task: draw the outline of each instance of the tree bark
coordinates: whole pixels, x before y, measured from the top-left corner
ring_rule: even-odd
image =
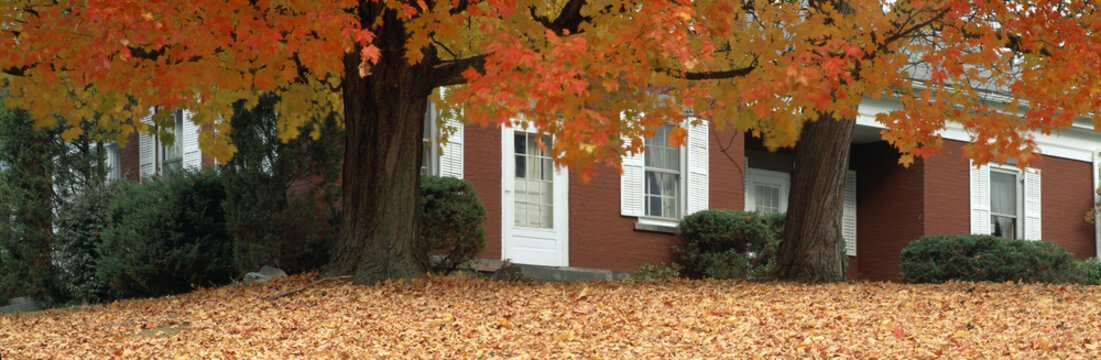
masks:
[[[343,94],[345,127],[345,153],[342,177],[342,214],[340,234],[325,272],[330,276],[351,275],[355,283],[373,284],[386,279],[421,277],[427,270],[427,255],[418,251],[420,208],[419,186],[422,151],[423,122],[433,84],[428,74],[437,57],[428,48],[424,61],[412,66],[405,57],[406,32],[395,12],[373,5],[369,11],[383,11],[383,25],[376,30],[375,44],[383,53],[378,64],[372,65],[370,75],[361,78],[359,69],[360,57],[358,50],[344,56]],[[362,17],[373,20],[374,14],[364,13]]]
[[[783,237],[778,254],[777,265],[774,273],[778,278],[808,283],[835,282],[844,280],[842,261],[846,260],[842,246],[843,242],[841,229],[843,205],[843,192],[855,119],[836,120],[831,114],[821,114],[818,120],[805,125],[796,146],[790,196]]]

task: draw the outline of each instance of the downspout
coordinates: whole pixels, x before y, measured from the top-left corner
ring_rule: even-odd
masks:
[[[1101,214],[1096,210],[1097,204],[1101,200],[1101,196],[1097,192],[1099,185],[1099,177],[1101,177],[1101,155],[1101,151],[1094,151],[1092,154],[1092,170],[1093,174],[1092,178],[1094,205],[1095,210],[1094,213],[1095,241],[1095,257],[1101,260]]]

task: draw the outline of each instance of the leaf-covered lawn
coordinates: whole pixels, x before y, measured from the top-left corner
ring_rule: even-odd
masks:
[[[368,287],[333,281],[269,302],[261,298],[307,283],[310,277],[296,276],[260,285],[205,289],[184,295],[153,299],[121,301],[103,306],[16,315],[0,315],[0,355],[3,359],[268,358],[688,358],[1101,358],[1101,287],[988,284],[907,285],[874,283],[809,286],[781,283],[762,284],[712,281],[579,283],[510,283],[440,277]]]

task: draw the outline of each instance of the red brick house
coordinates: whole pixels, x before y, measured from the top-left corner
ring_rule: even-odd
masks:
[[[526,264],[632,271],[642,264],[676,261],[671,246],[680,242],[673,234],[678,218],[699,210],[711,208],[785,212],[793,159],[790,149],[769,153],[757,139],[730,130],[717,132],[706,124],[689,129],[686,147],[672,148],[665,144],[663,128],[655,138],[647,140],[647,154],[624,159],[622,176],[612,167],[602,167],[587,185],[566,169],[554,170],[549,158],[534,145],[537,134],[515,128],[463,126],[440,149],[435,121],[426,115],[424,173],[464,178],[472,181],[489,214],[484,223],[488,245],[482,257]],[[893,109],[895,102],[868,100],[861,107],[853,140],[843,219],[851,279],[892,280],[900,277],[899,252],[911,241],[923,235],[982,233],[1054,241],[1080,258],[1099,256],[1098,228],[1082,219],[1094,202],[1101,137],[1089,124],[1077,124],[1057,135],[1036,135],[1043,157],[1024,172],[1014,166],[990,165],[975,169],[961,154],[968,135],[955,123],[942,133],[945,141],[941,155],[917,161],[907,169],[897,164],[898,153],[878,136],[881,126],[874,121],[875,114]],[[126,149],[112,151],[113,177],[150,177],[175,167],[211,166],[215,162],[199,150],[195,126],[186,120],[187,111],[173,113],[183,131],[177,145],[166,147],[154,136],[133,134]]]
[[[786,212],[793,157],[789,149],[769,153],[758,140],[733,131],[717,132],[705,125],[690,129],[686,148],[668,148],[661,135],[647,141],[647,154],[625,159],[622,177],[613,167],[600,168],[596,177],[584,185],[567,169],[552,171],[550,160],[531,143],[537,135],[521,130],[498,127],[465,126],[440,152],[433,138],[426,136],[425,172],[471,180],[489,213],[485,224],[488,245],[483,258],[508,259],[515,263],[631,271],[643,264],[676,261],[671,246],[679,243],[672,232],[679,217],[706,208],[743,209],[771,212]],[[1094,202],[1101,137],[1089,124],[1077,124],[1057,135],[1036,135],[1043,156],[1024,172],[1011,165],[994,164],[975,169],[962,155],[962,147],[970,137],[955,123],[942,133],[945,141],[941,155],[917,161],[908,168],[898,165],[898,152],[880,138],[875,115],[898,105],[888,101],[868,101],[862,105],[853,140],[843,222],[849,260],[849,278],[892,281],[901,275],[899,253],[909,242],[923,235],[983,233],[1033,240],[1052,240],[1081,258],[1099,256],[1098,229],[1083,218]],[[435,133],[434,121],[426,121],[426,134]]]
[[[110,167],[109,178],[114,179],[126,178],[134,180],[156,176],[163,176],[174,169],[187,168],[196,168],[213,166],[215,162],[213,158],[201,151],[198,139],[198,126],[189,121],[190,113],[185,110],[176,110],[169,115],[175,123],[174,129],[167,129],[171,132],[181,129],[176,135],[172,146],[167,146],[157,135],[132,133],[127,139],[126,146],[121,148],[116,145],[111,145],[107,154],[107,163]],[[143,122],[152,123],[151,118],[146,118]]]

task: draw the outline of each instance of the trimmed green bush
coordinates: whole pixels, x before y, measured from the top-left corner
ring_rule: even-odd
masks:
[[[696,278],[706,277],[720,279],[737,279],[760,278],[768,273],[774,265],[783,226],[783,214],[771,215],[761,215],[755,212],[712,209],[698,212],[685,217],[678,225],[678,235],[685,243],[684,249],[674,246],[674,251],[680,255],[688,276]]]
[[[225,189],[217,172],[209,169],[202,172],[182,171],[165,179],[148,181],[144,183],[123,183],[119,194],[113,201],[107,211],[110,225],[101,234],[101,242],[97,249],[100,256],[97,266],[96,276],[105,283],[112,297],[143,297],[185,292],[197,286],[207,286],[228,283],[233,273],[232,248],[226,232],[224,212],[221,205],[226,196]]]
[[[1084,280],[1081,282],[1086,285],[1101,285],[1101,262],[1096,258],[1088,258],[1076,262],[1080,270],[1084,275]]]
[[[485,249],[485,233],[481,226],[486,216],[486,210],[477,195],[470,181],[448,177],[422,176],[421,183],[422,214],[421,219],[421,240],[422,251],[433,254],[431,268],[433,272],[445,274],[455,271],[460,265],[471,260]]]
[[[986,281],[995,282],[1018,281],[1029,283],[1080,283],[1086,278],[1074,261],[1072,255],[1052,242],[1044,241],[1030,241],[1002,238],[986,235],[936,235],[923,237],[909,244],[901,253],[901,265],[904,275],[902,281],[917,283],[941,283],[949,280],[962,281]]]

